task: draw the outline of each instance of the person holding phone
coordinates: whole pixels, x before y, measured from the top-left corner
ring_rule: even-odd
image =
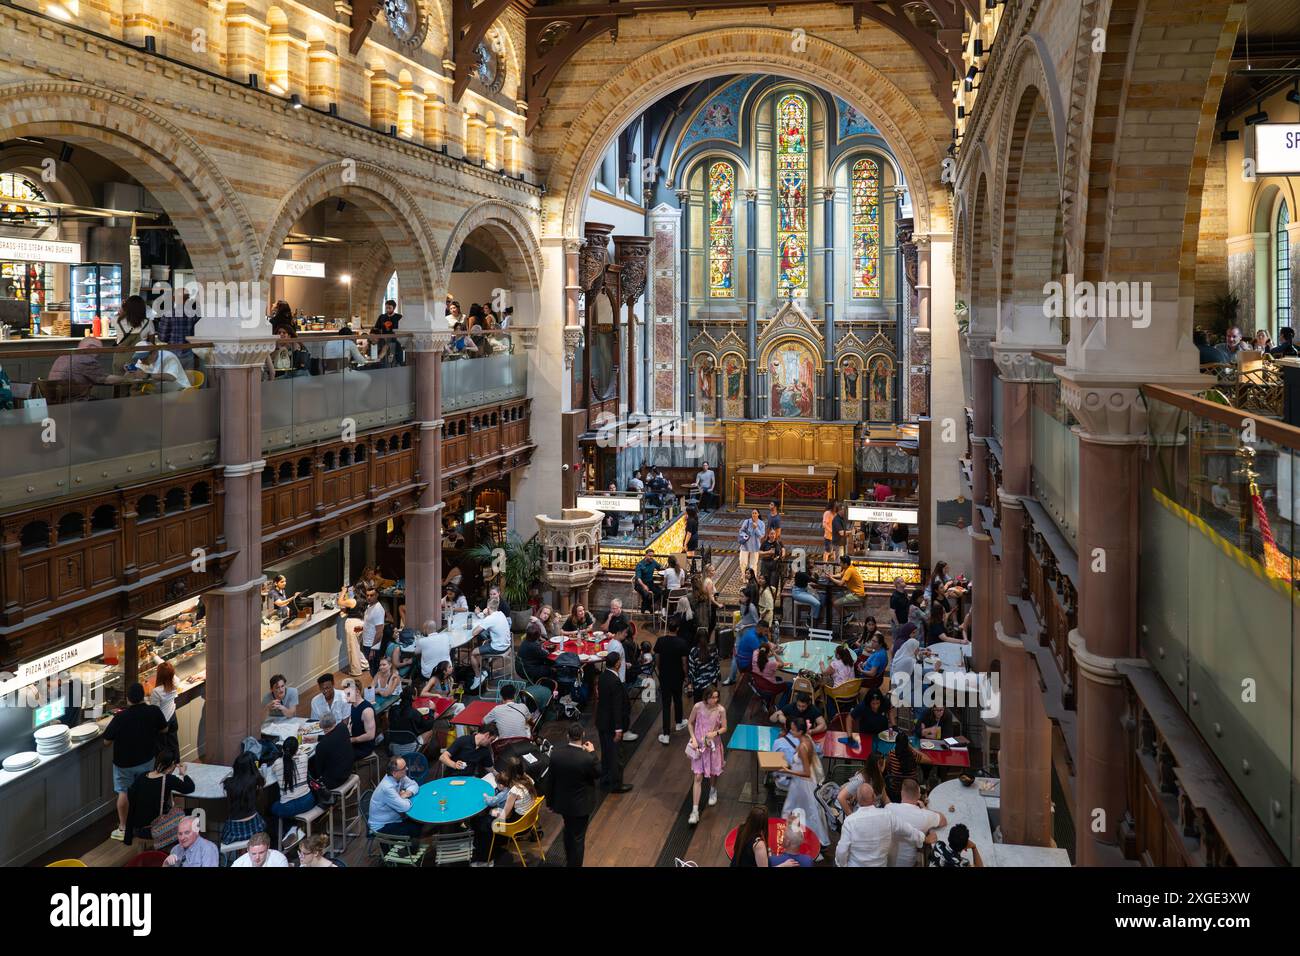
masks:
[[[283,575],[277,575],[273,580],[268,599],[272,609],[272,613],[280,619],[282,623],[287,622],[292,617],[294,603],[302,592],[295,592],[291,595],[286,595],[287,585],[287,578]]]

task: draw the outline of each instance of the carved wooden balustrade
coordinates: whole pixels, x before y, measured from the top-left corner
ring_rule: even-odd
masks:
[[[224,490],[216,469],[203,469],[168,479],[15,512],[0,517],[0,670],[78,637],[105,630],[219,583],[233,555],[227,552],[223,529]]]
[[[262,477],[263,565],[269,565],[413,508],[424,484],[418,470],[419,428],[407,423],[358,436],[356,442],[332,441],[298,448],[268,458]]]
[[[530,462],[534,447],[530,439],[530,401],[526,399],[444,416],[442,439],[442,496],[475,486],[505,475],[515,468],[525,466]]]

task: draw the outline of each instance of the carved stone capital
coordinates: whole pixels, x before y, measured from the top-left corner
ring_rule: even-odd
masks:
[[[450,331],[424,330],[413,331],[406,349],[411,352],[443,352],[450,342],[452,337]]]
[[[1000,621],[995,621],[994,626],[997,642],[1009,650],[1018,650],[1024,653],[1025,647],[1023,639],[1018,635],[1008,635]]]
[[[537,343],[538,331],[535,327],[519,327],[517,328],[512,326],[510,330],[510,335],[517,346],[521,346],[525,351],[532,350]]]
[[[577,255],[581,250],[585,240],[578,238],[567,238],[563,240],[563,247],[566,254],[570,254]]]
[[[991,346],[992,357],[995,363],[999,376],[1004,382],[1021,383],[1038,383],[1054,381],[1054,365],[1035,356],[1033,352],[1063,352],[1063,347],[1039,346],[1004,345],[993,342]]]
[[[583,330],[581,326],[573,325],[563,327],[564,368],[572,369],[577,348],[583,343]]]
[[[260,366],[276,347],[273,341],[265,339],[243,339],[239,338],[221,339],[214,338],[206,359],[208,365],[218,368],[243,368]]]
[[[1012,493],[1003,488],[999,487],[996,492],[1003,510],[1024,510],[1023,500],[1024,496]]]
[[[758,191],[755,189],[746,189],[744,192],[745,198],[747,203],[754,203],[757,201]]]
[[[653,241],[650,237],[638,236],[614,236],[616,260],[621,267],[620,282],[620,291],[623,305],[634,302],[645,292],[648,276],[650,250]]]
[[[988,331],[966,331],[965,338],[968,351],[972,359],[989,360],[993,359],[992,347],[994,334]]]
[[[835,199],[837,190],[833,187],[824,187],[821,191],[823,200],[827,202],[831,202]]]
[[[686,189],[680,189],[675,192],[676,197],[683,206],[689,201],[690,195],[690,191]]]
[[[1132,444],[1145,442],[1153,430],[1157,435],[1175,432],[1175,422],[1165,420],[1176,418],[1177,410],[1157,413],[1157,420],[1151,420],[1148,407],[1139,389],[1147,381],[1119,380],[1112,376],[1066,367],[1055,370],[1061,382],[1062,401],[1080,423],[1077,430],[1083,440],[1108,444]],[[1211,381],[1207,376],[1194,375],[1172,376],[1152,373],[1149,383],[1175,388],[1203,389]]]

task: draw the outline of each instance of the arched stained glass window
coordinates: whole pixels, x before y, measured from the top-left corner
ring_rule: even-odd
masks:
[[[878,165],[873,159],[863,158],[854,163],[851,175],[851,227],[853,298],[878,298],[881,294],[879,265],[880,261],[880,174]]]
[[[1276,311],[1276,327],[1289,326],[1291,322],[1291,298],[1288,227],[1289,223],[1289,209],[1285,200],[1280,203],[1277,214],[1275,247],[1276,251],[1275,269],[1276,275],[1276,289],[1275,293]]]
[[[808,288],[808,266],[807,262],[809,169],[808,138],[808,103],[801,95],[789,94],[778,100],[776,121],[777,131],[776,155],[777,207],[778,215],[776,245],[779,259],[778,280],[778,294],[785,299],[806,296]]]
[[[725,160],[712,163],[708,170],[708,190],[709,212],[708,226],[710,285],[710,296],[714,298],[732,297],[734,293],[734,220],[736,175],[734,166]]]

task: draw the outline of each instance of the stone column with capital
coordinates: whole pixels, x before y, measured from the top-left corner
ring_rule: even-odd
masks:
[[[679,370],[679,403],[683,412],[692,407],[691,394],[693,376],[689,364],[690,333],[689,322],[689,311],[691,278],[690,265],[690,195],[689,189],[680,189],[676,193],[681,216],[679,238],[680,263],[679,267],[680,309],[679,331],[680,339]],[[711,414],[710,410],[695,408],[696,414]]]
[[[1030,493],[1031,385],[1051,380],[1053,366],[1031,354],[1035,347],[992,344],[992,360],[1002,381],[1002,409],[1003,485],[998,491],[1001,508],[1001,593],[994,597],[1000,604],[994,613],[1001,663],[1002,741],[999,765],[1011,805],[1004,805],[1003,829],[1007,842],[1045,846],[1051,842],[1051,730],[1040,691],[1036,664],[1025,645],[1022,620],[1013,602],[1020,599],[1025,579],[1025,512],[1022,499]],[[1027,636],[1037,642],[1037,634]]]
[[[972,480],[972,497],[976,505],[991,505],[988,468],[989,455],[987,441],[991,434],[992,396],[994,369],[991,348],[992,333],[968,332],[967,347],[971,359],[973,414],[971,446]],[[991,587],[993,563],[991,538],[980,513],[976,507],[971,528],[972,550],[976,585],[973,596],[973,652],[975,669],[983,671],[996,653],[993,643],[993,625],[995,610],[995,589]]]
[[[1128,744],[1120,720],[1126,706],[1124,687],[1115,663],[1137,656],[1137,583],[1139,538],[1140,448],[1147,436],[1147,409],[1140,392],[1140,382],[1070,367],[1058,369],[1063,401],[1080,423],[1073,429],[1079,438],[1078,626],[1068,638],[1078,670],[1076,784],[1076,860],[1080,866],[1118,863],[1118,830],[1127,806]],[[1148,377],[1177,387],[1202,388],[1205,383],[1199,375],[1164,374],[1155,366]]]
[[[824,419],[828,421],[837,420],[835,378],[834,293],[835,286],[834,231],[834,216],[836,191],[834,187],[822,188],[824,239],[823,272],[824,350],[823,360],[826,374]]]
[[[757,301],[758,279],[757,261],[758,257],[757,242],[757,189],[749,189],[745,191],[746,205],[746,318],[747,376],[745,396],[745,414],[748,419],[753,419],[757,412],[757,368],[758,360],[757,337]]]
[[[274,347],[264,320],[249,331],[249,337],[213,337],[208,366],[218,385],[220,412],[220,459],[225,493],[224,533],[229,549],[235,553],[222,586],[204,594],[208,648],[205,687],[205,735],[200,744],[202,757],[209,763],[230,764],[240,751],[243,738],[261,724],[261,696],[262,538],[261,473],[263,469],[261,422],[261,378],[263,363]],[[200,329],[195,338],[206,338]]]
[[[443,423],[442,410],[442,356],[451,336],[447,331],[422,330],[415,333],[407,349],[414,366],[415,384],[415,423],[420,429],[418,467],[421,481],[425,483],[416,508],[406,519],[406,582],[407,626],[421,630],[429,620],[441,627],[442,553],[442,513],[441,482],[442,478],[441,445]]]

